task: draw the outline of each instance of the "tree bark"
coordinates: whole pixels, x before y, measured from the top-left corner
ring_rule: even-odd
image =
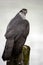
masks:
[[[15,58],[13,56],[12,59],[8,61],[7,61],[6,65],[29,65],[30,52],[30,47],[26,45],[24,45],[22,51],[22,52],[17,59],[13,59]]]

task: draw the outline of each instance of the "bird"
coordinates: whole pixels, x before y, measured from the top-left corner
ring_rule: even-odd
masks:
[[[7,27],[5,35],[6,41],[6,42],[3,54],[2,53],[2,58],[4,61],[9,60],[13,57],[16,59],[20,54],[22,51],[22,49],[24,45],[30,30],[30,26],[29,22],[26,18],[27,10],[28,9],[24,8],[22,9],[18,12],[14,18],[12,18]]]

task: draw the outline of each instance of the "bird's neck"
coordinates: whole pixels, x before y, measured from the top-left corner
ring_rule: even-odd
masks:
[[[23,13],[19,13],[19,14],[22,18],[23,19],[27,18],[26,17]]]

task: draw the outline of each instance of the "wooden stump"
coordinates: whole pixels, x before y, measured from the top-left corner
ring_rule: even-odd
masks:
[[[7,64],[5,65],[29,65],[29,61],[30,53],[30,47],[26,45],[24,45],[22,51],[22,52],[17,59],[12,58],[11,60],[7,61]]]

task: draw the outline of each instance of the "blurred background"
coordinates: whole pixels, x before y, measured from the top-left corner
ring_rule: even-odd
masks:
[[[31,49],[30,54],[30,63],[29,61],[30,65],[43,65],[43,0],[0,0],[0,65],[6,65],[6,62],[3,61],[1,57],[4,49],[6,40],[4,36],[4,35],[6,31],[7,26],[10,21],[22,8],[26,8],[28,11],[26,18],[29,22],[30,24],[30,34],[28,36],[25,44],[29,46],[30,46]]]

